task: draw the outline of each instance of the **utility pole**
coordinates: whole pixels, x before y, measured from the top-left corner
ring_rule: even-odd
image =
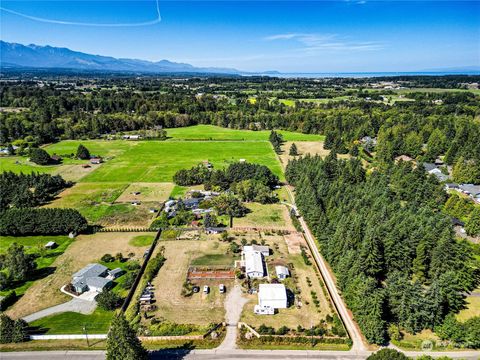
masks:
[[[84,334],[85,332],[85,336],[87,343],[87,347],[90,347],[89,342],[87,328],[86,324],[84,324],[83,328]]]

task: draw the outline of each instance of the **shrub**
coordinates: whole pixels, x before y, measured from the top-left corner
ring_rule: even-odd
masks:
[[[112,255],[107,253],[108,254],[104,254],[101,258],[101,261],[107,263],[114,262],[115,260],[115,259]]]
[[[140,269],[141,267],[141,266],[138,261],[134,260],[129,260],[125,265],[125,267],[126,269],[131,271]]]
[[[402,353],[396,350],[392,349],[384,348],[370,355],[367,359],[368,360],[408,360],[408,357]]]
[[[96,300],[98,305],[101,309],[108,310],[113,310],[119,307],[122,303],[123,299],[117,294],[111,291],[104,291],[97,295]]]
[[[124,278],[122,284],[121,283],[122,288],[126,289],[130,289],[133,285],[138,274],[138,271],[131,271],[124,275]]]

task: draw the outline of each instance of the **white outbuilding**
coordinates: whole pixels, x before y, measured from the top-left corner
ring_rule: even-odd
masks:
[[[285,286],[282,284],[259,284],[258,301],[258,305],[263,308],[271,307],[275,309],[282,308],[287,308],[288,303],[287,300],[287,294]]]
[[[288,268],[286,266],[277,265],[275,268],[276,274],[278,279],[283,280],[290,276],[290,272]]]
[[[264,265],[263,257],[261,253],[257,251],[245,251],[244,254],[245,271],[246,275],[250,278],[261,278],[265,276]]]
[[[246,245],[243,247],[243,251],[246,252],[251,251],[255,251],[259,252],[265,257],[270,255],[270,249],[268,246],[260,245],[252,244],[254,245]]]

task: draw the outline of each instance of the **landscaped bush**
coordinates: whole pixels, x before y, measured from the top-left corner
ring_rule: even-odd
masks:
[[[114,262],[115,260],[115,259],[112,255],[107,253],[108,254],[104,254],[101,258],[101,261],[107,263]]]
[[[46,208],[25,208],[21,209],[9,209],[0,215],[0,235],[20,236],[25,235],[60,235],[69,234],[70,232],[79,233],[87,229],[88,225],[86,220],[76,209]]]
[[[125,268],[130,271],[137,270],[141,268],[141,266],[139,262],[135,260],[130,260],[125,264]]]
[[[123,277],[123,281],[121,284],[122,288],[126,289],[130,289],[133,285],[138,274],[138,271],[133,271],[126,273]]]
[[[96,298],[97,303],[100,308],[106,310],[113,310],[117,308],[122,304],[123,300],[119,295],[111,291],[106,290],[106,291],[101,292]]]
[[[199,331],[200,329],[199,325],[187,324],[178,324],[168,321],[164,321],[157,324],[152,325],[149,327],[150,335],[155,336],[179,336],[186,335],[195,331]]]

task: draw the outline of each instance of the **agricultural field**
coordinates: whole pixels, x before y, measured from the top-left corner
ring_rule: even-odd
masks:
[[[333,311],[329,300],[323,290],[323,285],[320,281],[315,266],[305,264],[299,247],[307,245],[302,237],[298,239],[291,236],[285,236],[267,232],[245,233],[238,233],[235,237],[239,239],[246,238],[248,242],[255,240],[270,247],[273,252],[271,255],[265,258],[269,274],[275,275],[275,265],[289,265],[292,269],[292,276],[284,281],[287,288],[293,291],[297,289],[296,291],[302,303],[301,307],[293,305],[286,309],[279,309],[278,313],[272,316],[258,315],[254,314],[253,308],[258,302],[257,295],[246,295],[250,301],[244,307],[241,320],[252,326],[257,327],[263,324],[277,328],[284,325],[290,328],[295,328],[300,325],[306,328],[316,324],[325,319],[327,315],[333,315]],[[259,284],[264,281],[258,280]],[[313,297],[315,293],[316,301]]]
[[[209,160],[217,169],[243,158],[250,162],[266,165],[276,174],[283,177],[281,169],[275,157],[270,144],[266,142],[257,142],[246,144],[239,142],[191,142],[143,142],[121,156],[107,162],[95,172],[85,177],[85,181],[101,182],[106,181],[131,182],[168,182],[172,180],[174,174],[181,169],[188,169],[204,160]],[[140,163],[137,159],[142,159]]]
[[[17,303],[16,303],[6,312],[11,316],[18,318],[35,312],[70,300],[72,298],[61,292],[60,288],[71,280],[71,275],[86,265],[93,262],[100,262],[100,258],[107,253],[114,255],[121,252],[125,257],[130,253],[134,254],[133,258],[141,261],[144,252],[149,246],[134,246],[129,243],[131,239],[141,235],[151,235],[148,233],[121,233],[110,232],[106,233],[98,233],[91,235],[81,235],[76,238],[63,254],[57,257],[51,266],[54,271],[49,275],[34,282]]]
[[[241,130],[225,128],[211,125],[195,125],[197,126],[186,127],[167,129],[167,136],[173,140],[235,140],[239,141],[243,140],[248,141],[268,141],[270,133],[270,130],[249,131],[251,130]],[[321,135],[307,134],[282,130],[275,130],[282,135],[286,141],[308,141],[321,140],[325,137]]]
[[[233,222],[234,227],[273,227],[278,229],[295,230],[291,221],[288,208],[284,205],[278,204],[268,204],[264,205],[257,203],[245,203],[245,206],[251,211],[243,217],[235,218]]]
[[[172,183],[131,183],[124,191],[116,200],[116,202],[129,202],[133,201],[148,202],[162,202],[166,201],[169,197],[173,190],[175,185]]]
[[[227,291],[231,284],[227,281],[217,281],[207,280],[198,283],[199,286],[210,285],[210,292],[207,296],[202,292],[194,294],[189,297],[182,296],[182,287],[186,279],[188,267],[192,265],[199,266],[233,265],[233,254],[227,254],[229,243],[218,241],[218,236],[214,235],[207,237],[203,235],[201,240],[181,240],[161,241],[158,246],[165,247],[164,255],[166,259],[165,263],[152,283],[155,287],[155,294],[156,304],[158,308],[153,315],[158,318],[163,318],[169,321],[181,324],[188,323],[205,326],[210,323],[223,322],[225,312],[223,305],[225,294],[219,294],[218,285],[223,282],[227,287]]]
[[[18,297],[22,295],[33,285],[35,281],[39,280],[49,275],[54,268],[51,266],[60,255],[62,255],[73,241],[67,236],[32,236],[24,237],[2,236],[0,243],[0,254],[4,254],[13,243],[16,243],[23,246],[26,253],[30,254],[34,253],[40,255],[35,260],[37,267],[33,275],[30,280],[16,284],[13,287],[0,291],[0,296],[5,295],[14,289]],[[45,246],[50,241],[54,241],[59,246],[54,249],[46,249]]]

